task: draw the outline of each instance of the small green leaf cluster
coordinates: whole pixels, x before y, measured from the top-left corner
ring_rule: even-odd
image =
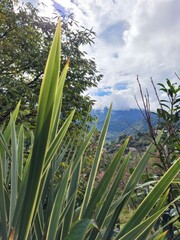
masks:
[[[166,80],[167,86],[163,84],[159,84],[160,88],[161,86],[160,91],[162,91],[166,93],[167,99],[165,99],[159,100],[160,106],[161,107],[157,109],[157,113],[159,118],[159,128],[165,129],[164,130],[164,135],[163,137],[164,141],[163,143],[166,149],[164,153],[164,161],[166,165],[167,169],[171,164],[172,162],[180,153],[180,85],[177,83],[173,83],[168,79]]]

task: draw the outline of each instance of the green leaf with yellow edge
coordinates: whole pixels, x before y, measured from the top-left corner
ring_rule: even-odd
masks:
[[[0,213],[1,223],[2,239],[7,239],[7,225],[6,227],[7,220],[6,203],[5,198],[4,183],[2,167],[2,163],[1,154],[0,157],[0,194],[1,198],[0,205]]]
[[[109,222],[105,232],[103,236],[103,240],[109,240],[112,236],[114,227],[123,208],[129,200],[130,197],[134,190],[150,158],[152,153],[154,152],[156,148],[154,144],[151,144],[140,160],[137,166],[133,172],[126,185],[125,188],[122,193],[121,196],[123,199],[123,195],[126,195],[125,199],[117,206],[115,211]],[[160,140],[162,133],[162,132],[157,136],[156,140],[157,142]]]
[[[170,204],[168,205],[155,213],[151,216],[142,222],[137,222],[136,226],[135,226],[129,231],[127,233],[125,232],[123,236],[119,238],[119,235],[115,237],[115,239],[122,240],[129,240],[136,239],[140,239],[144,240],[141,238],[139,238],[146,229],[154,223],[161,215],[170,205]]]
[[[55,103],[57,85],[58,85],[60,65],[60,42],[61,30],[60,26],[61,22],[59,20],[56,30],[53,41],[48,58],[45,69],[44,77],[42,82],[39,99],[38,106],[37,122],[36,126],[34,142],[31,161],[30,166],[29,174],[25,196],[20,224],[19,233],[19,239],[23,239],[26,240],[28,236],[33,218],[36,208],[38,193],[40,187],[42,174],[43,172],[43,167],[47,150],[51,136],[49,134],[51,127],[51,123],[54,101]]]
[[[63,90],[66,77],[69,66],[69,60],[68,60],[60,76],[57,87],[55,99],[53,107],[52,117],[51,122],[51,127],[49,135],[51,138],[50,142],[51,141],[52,141],[56,135],[59,124],[60,117],[60,113],[62,100],[63,94]]]
[[[104,144],[110,119],[112,107],[112,104],[111,104],[108,112],[103,126],[102,129],[96,152],[90,175],[88,181],[84,197],[83,202],[81,209],[80,217],[83,216],[89,203],[91,197],[92,191],[94,186],[95,178],[99,164],[102,153],[102,149]]]
[[[76,222],[78,223],[75,223],[67,237],[66,236],[65,240],[83,240],[88,230],[92,229],[90,228],[96,227],[97,229],[97,226],[94,220],[92,219],[82,219],[78,221]]]
[[[64,202],[66,195],[68,185],[69,177],[72,165],[73,164],[70,164],[64,175],[64,176],[60,183],[58,191],[54,200],[54,204],[53,204],[48,226],[46,239],[48,240],[55,239],[56,237],[57,228],[58,228],[59,219],[61,215],[63,208]]]
[[[127,139],[122,146],[116,155],[112,160],[105,173],[102,179],[95,190],[87,207],[83,216],[83,217],[88,218],[92,218],[93,214],[94,213],[98,203],[103,200],[104,194],[105,194],[110,183],[113,184],[111,181],[114,176],[114,175],[117,170],[117,169],[121,162],[123,154],[127,146],[129,139]],[[125,169],[123,167],[123,172],[120,174],[118,174],[118,183],[114,184],[111,188],[111,189],[116,186],[116,190],[118,186],[123,173]],[[115,192],[111,193],[112,198],[113,197],[116,191]],[[124,161],[126,167],[128,161]]]
[[[18,156],[17,139],[15,127],[15,123],[12,119],[11,130],[11,143],[12,149],[11,170],[11,188],[10,203],[9,220],[9,233],[11,229],[11,226],[13,219],[14,216],[17,199],[18,193]]]
[[[116,202],[115,201],[115,197],[121,181],[124,175],[125,171],[130,159],[130,152],[125,158],[122,163],[120,167],[114,180],[111,184],[112,184],[107,195],[106,197],[105,195],[104,201],[99,211],[96,208],[96,212],[98,212],[96,219],[97,224],[100,230],[107,224],[105,223],[109,215],[113,216],[114,207],[112,203]],[[112,161],[109,167],[109,173],[113,173],[111,174],[114,175],[113,171],[117,171],[117,170],[119,166],[118,161],[121,162],[121,158],[123,153],[124,153],[126,147],[129,139],[127,139],[117,154]],[[98,229],[93,229],[89,239],[96,239],[97,234],[100,233],[96,230]],[[126,196],[124,194],[123,197],[119,198],[118,199],[118,203],[119,201],[123,202],[123,201]],[[111,179],[111,177],[104,175],[104,178]],[[117,164],[114,166],[112,165]],[[104,179],[100,180],[103,181],[103,180]]]
[[[4,131],[4,137],[7,143],[8,141],[9,143],[9,140],[11,136],[11,125],[13,120],[15,123],[19,112],[21,101],[19,101],[15,109],[11,115],[10,119],[7,126]]]
[[[24,148],[24,135],[23,126],[21,125],[18,137],[18,175],[20,178],[21,180],[22,178],[23,170],[23,166],[24,152],[23,154]]]
[[[167,231],[166,231],[162,233],[153,240],[166,240],[166,237]]]
[[[165,193],[159,200],[156,205],[150,213],[150,215],[154,215],[152,214],[155,213],[161,209],[165,205],[168,198],[169,190],[169,188]],[[148,236],[150,232],[151,231],[154,224],[153,222],[153,224],[148,227],[150,228],[146,228],[148,229],[141,235],[140,236],[141,239],[147,239]]]
[[[137,226],[137,224],[142,222],[149,212],[151,210],[158,200],[167,189],[169,186],[169,185],[179,172],[180,166],[180,158],[179,158],[164,175],[155,186],[147,196],[142,202],[137,209],[131,218],[125,225],[121,231],[119,233],[115,239],[120,239],[130,231]],[[161,211],[160,209],[159,213]],[[155,212],[154,216],[156,214]],[[149,220],[151,218],[150,216]]]
[[[64,138],[67,131],[69,127],[75,112],[75,110],[74,109],[65,121],[63,125],[58,132],[51,143],[47,151],[45,158],[44,168],[44,172],[46,172],[48,167],[48,166],[56,153],[63,139]]]

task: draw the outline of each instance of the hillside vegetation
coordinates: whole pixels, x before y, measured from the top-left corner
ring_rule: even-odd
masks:
[[[139,132],[147,132],[148,130],[148,125],[141,112],[139,109],[131,109],[127,110],[112,110],[111,118],[108,130],[106,141],[109,142],[117,140],[118,138],[121,134],[134,135]],[[91,113],[93,117],[97,117],[98,119],[97,127],[99,131],[102,128],[108,109],[105,108],[104,110],[92,110]],[[153,127],[156,127],[158,123],[158,119],[156,115],[152,113],[151,114],[152,123]]]

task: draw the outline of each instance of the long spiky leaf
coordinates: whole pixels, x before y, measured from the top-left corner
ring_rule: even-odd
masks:
[[[36,126],[34,143],[31,161],[28,181],[27,184],[27,189],[23,206],[21,222],[20,221],[19,239],[27,239],[30,229],[33,217],[35,213],[36,206],[38,194],[38,191],[40,187],[41,179],[45,157],[50,138],[49,133],[51,120],[51,116],[59,77],[60,63],[60,20],[57,26],[52,45],[50,51],[45,69],[45,73],[41,87],[38,108],[37,122]]]
[[[112,108],[112,104],[111,104],[108,112],[107,115],[106,119],[103,126],[99,141],[97,149],[95,156],[94,162],[87,185],[87,186],[84,198],[81,210],[81,214],[80,214],[83,218],[86,209],[90,200],[92,192],[94,186],[95,178],[99,164],[102,152],[102,150],[105,140],[109,123],[110,119],[111,112]]]

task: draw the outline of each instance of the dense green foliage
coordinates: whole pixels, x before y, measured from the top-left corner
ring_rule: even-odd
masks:
[[[132,135],[131,135],[124,133],[120,135],[117,139],[118,140],[115,140],[106,144],[106,150],[110,153],[116,152],[118,148],[124,141],[128,137],[130,138],[128,146],[132,151],[137,152],[142,154],[147,148],[150,145],[151,141],[150,136],[148,132],[141,132],[137,131],[137,132]]]
[[[55,23],[48,18],[39,16],[38,10],[30,3],[24,4],[15,11],[13,5],[13,1],[9,0],[2,0],[0,3],[0,64],[0,123],[4,121],[21,98],[21,118],[33,123],[37,112],[37,107],[38,95],[44,70],[45,64],[55,28]],[[98,73],[95,62],[87,57],[87,53],[81,50],[80,47],[87,44],[92,44],[95,36],[94,32],[79,26],[71,16],[62,23],[62,47],[61,62],[63,67],[67,59],[70,58],[70,69],[64,89],[63,103],[63,113],[62,117],[65,119],[73,108],[76,107],[76,112],[74,118],[74,123],[83,122],[87,113],[93,105],[93,100],[88,96],[83,96],[83,92],[89,87],[96,86],[103,76]]]
[[[159,99],[159,103],[160,107],[157,110],[157,114],[159,118],[159,126],[157,127],[164,129],[164,133],[162,145],[166,146],[166,150],[162,151],[161,158],[163,164],[162,167],[163,167],[165,171],[170,167],[173,161],[180,153],[180,84],[174,83],[173,85],[170,80],[166,79],[167,86],[160,84],[158,85],[161,87],[160,90],[166,93],[167,98],[165,99]]]
[[[165,235],[162,225],[155,228],[154,224],[166,209],[178,202],[180,195],[167,205],[167,198],[170,184],[179,172],[180,164],[180,158],[176,159],[167,172],[157,181],[139,185],[139,181],[150,159],[156,148],[152,143],[139,161],[124,187],[123,191],[119,190],[119,185],[123,178],[130,159],[130,153],[124,155],[129,139],[125,141],[111,161],[100,183],[95,188],[95,181],[102,154],[110,118],[112,106],[108,112],[101,132],[98,138],[97,145],[90,172],[87,181],[87,186],[83,198],[82,204],[78,205],[78,190],[80,183],[80,179],[86,159],[87,149],[96,130],[96,124],[90,129],[89,133],[81,131],[79,138],[84,140],[79,144],[72,139],[68,140],[66,133],[76,111],[73,110],[62,125],[58,129],[60,118],[62,95],[69,63],[66,64],[59,78],[61,43],[60,45],[61,29],[59,20],[47,62],[39,96],[36,126],[34,134],[29,131],[31,138],[31,143],[28,150],[25,146],[24,129],[23,124],[16,126],[16,121],[20,105],[19,103],[12,114],[9,122],[0,132],[0,194],[1,198],[0,205],[0,237],[4,240],[25,239],[42,239],[79,240],[83,239],[92,240],[99,239],[108,240],[112,239],[119,240],[145,239],[150,238],[156,240]],[[147,194],[124,226],[115,232],[115,226],[123,210],[127,205],[137,189],[142,189],[147,186],[151,186],[152,190]],[[69,162],[58,181],[54,181],[62,161]],[[156,143],[161,140],[161,132],[156,138]],[[177,220],[179,215],[175,214],[173,221]]]

